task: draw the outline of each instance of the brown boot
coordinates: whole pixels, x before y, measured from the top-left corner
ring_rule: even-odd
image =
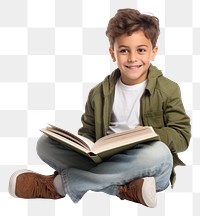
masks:
[[[156,190],[155,181],[154,177],[147,177],[145,178],[141,178],[133,181],[123,186],[120,186],[119,189],[119,198],[123,200],[124,199],[138,203],[152,208],[156,206],[157,202],[156,197]]]
[[[53,184],[54,177],[55,178],[58,174],[58,172],[56,172],[52,175],[48,176],[43,175],[27,170],[21,170],[16,172],[11,176],[9,184],[9,192],[13,197],[24,198],[36,198],[57,199],[62,198],[64,197],[59,194],[58,194]]]

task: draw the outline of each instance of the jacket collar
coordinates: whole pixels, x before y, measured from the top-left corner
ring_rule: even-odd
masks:
[[[116,69],[108,76],[104,79],[103,86],[103,91],[105,96],[111,95],[110,94],[114,91],[116,83],[117,83],[117,81],[121,74],[119,69],[118,68]]]
[[[146,91],[147,89],[150,93],[151,94],[152,94],[156,86],[157,78],[161,76],[163,76],[162,72],[156,67],[151,64],[149,68],[148,79],[147,77],[147,82]]]
[[[104,95],[107,96],[113,93],[116,83],[121,74],[119,69],[117,67],[117,69],[113,71],[110,75],[105,78],[103,88]],[[156,84],[157,78],[163,75],[161,71],[151,64],[149,68],[149,72],[148,74],[146,90],[150,92],[150,94],[152,94],[155,88]]]

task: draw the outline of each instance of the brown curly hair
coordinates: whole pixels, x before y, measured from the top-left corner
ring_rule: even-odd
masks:
[[[126,34],[130,36],[134,32],[139,31],[143,31],[144,35],[151,41],[153,48],[156,46],[157,40],[160,33],[159,25],[159,21],[158,18],[152,15],[143,14],[138,11],[139,10],[132,9],[126,8],[128,9],[119,9],[114,17],[110,19],[110,20],[107,27],[106,34],[109,40],[111,48],[114,49],[114,46],[115,38],[124,34]]]

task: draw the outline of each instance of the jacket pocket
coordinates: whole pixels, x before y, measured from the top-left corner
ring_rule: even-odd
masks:
[[[157,111],[153,112],[149,112],[145,114],[145,118],[147,123],[148,123],[148,125],[153,127],[156,128],[160,128],[165,126],[164,120],[163,117],[163,111]]]

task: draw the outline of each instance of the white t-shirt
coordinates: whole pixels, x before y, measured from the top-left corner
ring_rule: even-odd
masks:
[[[115,94],[113,108],[111,116],[111,120],[107,134],[115,133],[134,128],[135,126],[140,124],[139,115],[140,117],[140,99],[145,89],[147,81],[146,80],[143,82],[132,86],[126,85],[122,83],[121,78],[119,78],[116,84],[115,89]]]

